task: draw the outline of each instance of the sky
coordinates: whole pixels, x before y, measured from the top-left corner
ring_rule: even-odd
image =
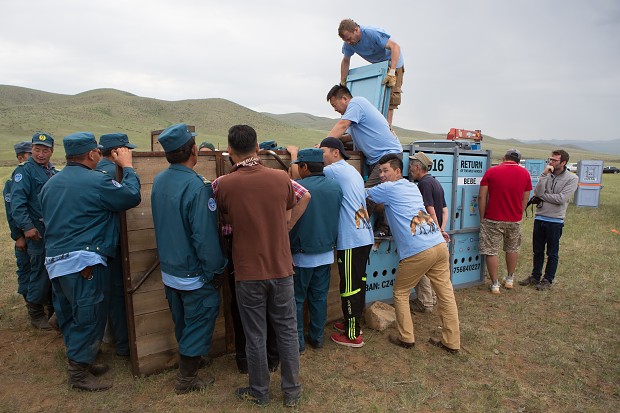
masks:
[[[401,47],[405,62],[402,104],[393,117],[395,126],[436,133],[447,133],[450,128],[476,129],[500,139],[559,139],[604,140],[620,137],[620,0],[413,0],[336,2],[332,1],[226,0],[0,0],[0,83],[71,95],[98,88],[113,88],[146,97],[172,101],[190,99],[223,98],[260,112],[282,113],[301,112],[334,118],[338,117],[326,100],[327,91],[339,81],[342,42],[336,33],[339,21],[349,17],[362,25],[383,27]],[[367,64],[363,59],[353,56],[351,68]]]

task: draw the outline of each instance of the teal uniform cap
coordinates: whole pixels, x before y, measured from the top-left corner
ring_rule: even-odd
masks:
[[[48,147],[53,148],[54,144],[54,140],[52,136],[51,135],[44,132],[37,132],[33,134],[32,141],[32,145],[43,145]]]
[[[186,124],[182,123],[180,124],[172,125],[164,130],[159,137],[158,141],[162,146],[165,152],[171,152],[176,150],[186,143],[192,138],[192,134],[188,129]]]
[[[130,143],[127,135],[122,133],[111,133],[109,134],[105,134],[100,136],[99,144],[101,145],[101,149],[105,150],[118,147],[126,147],[130,149],[134,149],[138,146]]]
[[[64,137],[63,142],[64,147],[66,155],[70,156],[83,154],[97,148],[102,148],[98,145],[93,133],[89,132],[78,132]]]
[[[323,163],[323,151],[318,148],[306,148],[298,151],[298,156],[296,160],[292,162],[294,164],[302,162],[307,163],[311,162],[312,163]]]
[[[31,142],[25,141],[18,143],[14,145],[14,149],[17,156],[18,155],[22,153],[32,153],[32,147]]]

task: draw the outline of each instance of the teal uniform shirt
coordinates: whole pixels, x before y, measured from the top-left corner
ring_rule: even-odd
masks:
[[[19,238],[24,236],[23,232],[16,224],[12,217],[11,208],[11,192],[12,182],[15,171],[12,172],[11,179],[6,181],[3,191],[3,195],[5,204],[5,209],[7,221],[10,230],[10,234],[11,238],[15,241]]]
[[[113,162],[106,158],[102,158],[100,162],[97,165],[96,169],[101,171],[105,171],[112,179],[116,179],[116,177],[117,165]]]
[[[159,257],[162,272],[174,277],[185,278],[198,278],[204,283],[210,282],[214,274],[223,273],[227,261],[221,250],[218,233],[216,204],[210,182],[206,180],[191,169],[178,164],[174,164],[155,177],[151,195],[152,212]]]
[[[49,169],[36,163],[32,156],[28,161],[18,166],[13,175],[13,181],[11,189],[11,208],[12,216],[18,228],[25,232],[35,227],[43,237],[45,231],[42,220],[41,204],[39,199],[39,195],[43,186],[57,171],[51,164]]]
[[[133,168],[124,168],[122,184],[115,181],[108,174],[93,170],[79,164],[68,163],[66,167],[44,186],[41,192],[41,202],[46,228],[46,256],[53,257],[73,251],[91,251],[107,257],[115,257],[119,236],[119,231],[116,213],[137,206],[141,200],[139,179]]]

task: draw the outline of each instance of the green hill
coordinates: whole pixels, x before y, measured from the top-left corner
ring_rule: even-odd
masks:
[[[318,143],[329,131],[338,119],[297,113],[279,115],[257,112],[227,100],[214,98],[176,101],[167,101],[137,96],[127,92],[111,89],[97,89],[73,95],[57,94],[8,85],[0,85],[0,160],[14,161],[13,144],[22,140],[29,140],[34,132],[40,130],[51,133],[57,140],[56,152],[53,159],[57,161],[64,159],[64,152],[60,144],[63,136],[78,131],[90,131],[98,135],[113,132],[124,132],[139,146],[139,151],[150,151],[150,132],[181,122],[195,126],[198,134],[197,142],[210,141],[223,150],[226,146],[227,129],[234,124],[249,124],[257,130],[260,141],[275,140],[282,146],[293,144],[303,147]],[[553,146],[541,144],[527,144],[512,140],[500,140],[486,135],[483,142],[484,149],[492,149],[495,161],[510,147],[520,148],[526,158],[546,158]],[[445,139],[447,131],[438,133],[410,130],[394,127],[403,145],[421,139]],[[571,161],[583,159],[602,159],[606,161],[619,162],[618,156],[597,154],[580,149],[570,149]]]

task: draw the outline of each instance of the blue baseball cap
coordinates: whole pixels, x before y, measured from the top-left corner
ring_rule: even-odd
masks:
[[[94,134],[90,132],[78,132],[64,137],[63,142],[64,147],[66,155],[70,156],[83,154],[97,148],[101,149],[101,146],[97,144]]]
[[[49,134],[44,132],[37,132],[33,134],[32,141],[32,145],[43,145],[52,148],[54,147],[54,141],[53,137]]]
[[[32,153],[32,147],[31,142],[25,141],[15,144],[14,147],[16,155],[18,155],[22,153]]]
[[[137,147],[136,145],[130,143],[127,135],[122,133],[112,133],[106,134],[100,136],[99,143],[104,150],[119,147],[126,147],[130,149],[133,149]]]
[[[186,124],[182,123],[180,124],[172,125],[164,130],[159,136],[158,141],[162,146],[165,152],[171,152],[179,148],[186,143],[192,138],[192,134],[188,129]]]
[[[306,149],[301,149],[298,153],[297,159],[290,163],[294,164],[302,162],[306,163],[310,162],[317,163],[323,163],[323,151],[319,148],[304,148]]]

